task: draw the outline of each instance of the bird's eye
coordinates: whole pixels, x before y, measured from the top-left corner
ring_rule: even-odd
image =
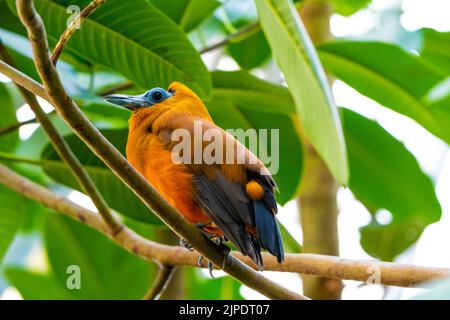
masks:
[[[151,95],[152,99],[155,101],[159,101],[163,98],[163,94],[159,91],[154,91]]]

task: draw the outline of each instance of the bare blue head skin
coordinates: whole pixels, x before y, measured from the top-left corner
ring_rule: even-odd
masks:
[[[113,104],[121,106],[133,111],[139,108],[144,107],[149,107],[161,102],[172,96],[173,94],[161,88],[157,87],[150,90],[143,94],[134,96],[133,95],[113,94],[105,96],[103,99]]]

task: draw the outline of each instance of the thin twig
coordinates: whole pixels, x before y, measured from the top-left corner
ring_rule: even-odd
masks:
[[[199,267],[198,262],[199,255],[197,252],[189,251],[182,247],[165,245],[146,239],[126,227],[119,234],[113,235],[101,216],[65,198],[60,196],[20,175],[0,163],[0,183],[30,199],[34,200],[47,207],[85,224],[109,237],[120,246],[145,260],[154,261],[162,265]],[[450,276],[450,269],[425,267],[366,260],[362,261],[350,260],[337,257],[314,254],[286,254],[284,264],[279,264],[273,256],[263,252],[265,270],[272,271],[302,273],[323,277],[367,282],[369,278],[380,279],[380,284],[404,287],[420,287],[426,282]],[[237,252],[232,251],[232,255],[253,267],[250,259]],[[207,267],[204,263],[201,267]]]
[[[38,122],[36,118],[31,118],[31,119],[13,124],[9,126],[2,128],[0,128],[0,136],[5,135],[6,135],[19,129],[23,126],[30,124],[34,124]],[[107,95],[110,94],[119,92],[133,87],[135,85],[131,82],[126,82],[116,86],[106,89],[102,91],[98,92],[98,96],[102,97]],[[49,116],[55,114],[56,112],[57,111],[53,110],[46,114]]]
[[[17,86],[19,92],[35,114],[36,118],[46,133],[59,156],[68,167],[84,191],[90,198],[105,221],[114,233],[119,231],[122,227],[122,225],[118,219],[112,215],[110,208],[95,185],[93,181],[67,143],[57,130],[46,113],[45,113],[34,94],[18,85]],[[0,59],[9,64],[10,66],[15,67],[14,61],[7,51],[3,44],[0,41]]]
[[[106,2],[106,0],[93,0],[89,5],[82,10],[78,16],[74,19],[61,36],[56,46],[55,47],[51,57],[51,61],[55,66],[65,46],[68,42],[72,36],[81,24],[83,20],[89,16],[92,13],[100,6]]]
[[[17,130],[21,127],[25,125],[36,123],[36,118],[33,118],[26,121],[16,123],[3,128],[0,128],[0,136],[6,135],[13,132]]]
[[[197,228],[186,221],[177,210],[170,206],[148,182],[130,164],[123,156],[99,131],[86,117],[65,91],[55,67],[51,61],[48,52],[48,44],[42,20],[36,11],[32,0],[16,0],[16,5],[21,20],[27,30],[32,47],[36,66],[52,104],[66,123],[110,169],[118,177],[163,221],[179,236],[187,241],[207,259],[244,284],[258,291],[262,294],[272,299],[305,299],[305,297],[285,288],[256,272],[232,256],[229,256],[205,237]],[[14,77],[18,76],[17,72]]]
[[[244,27],[235,33],[216,43],[212,45],[201,50],[200,53],[203,54],[217,49],[225,46],[232,42],[237,40],[240,37],[245,36],[249,33],[255,32],[255,31],[259,29],[260,26],[258,22],[255,22]]]
[[[151,287],[144,297],[143,300],[155,300],[159,298],[169,284],[175,269],[173,266],[161,265],[157,275]]]
[[[102,97],[107,95],[119,92],[132,88],[134,85],[134,83],[130,82],[125,82],[112,87],[111,87],[99,92],[98,93],[97,95]]]

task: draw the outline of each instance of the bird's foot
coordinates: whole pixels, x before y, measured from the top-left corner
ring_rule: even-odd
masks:
[[[209,273],[212,279],[216,279],[215,278],[213,274],[214,266],[212,262],[208,261],[207,264],[207,268],[208,266]],[[204,257],[203,256],[199,256],[198,261],[199,262],[197,262],[200,267],[204,267],[203,266]]]
[[[180,240],[180,246],[182,246],[189,250],[189,251],[193,251],[194,250],[193,246],[186,241],[187,240],[181,239]]]
[[[218,246],[222,245],[225,241],[225,240],[224,236],[222,236],[210,233],[204,229],[204,227],[210,225],[208,224],[196,224],[196,227],[199,228],[206,238],[214,243]]]

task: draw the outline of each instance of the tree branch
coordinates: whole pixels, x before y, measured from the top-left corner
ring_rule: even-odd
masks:
[[[18,70],[12,67],[3,61],[0,60],[0,72],[9,78],[15,83],[20,86],[26,89],[36,95],[51,103],[50,99],[47,94],[44,87],[39,83],[25,74]]]
[[[111,87],[97,93],[97,95],[102,96],[102,97],[107,95],[120,92],[133,87],[134,85],[134,83],[130,82],[125,82],[112,87]]]
[[[59,133],[47,115],[41,107],[35,95],[29,91],[18,85],[17,86],[19,92],[35,114],[38,121],[39,122],[49,138],[53,146],[60,157],[68,167],[84,191],[90,198],[105,221],[114,233],[118,232],[122,227],[120,221],[113,216],[108,205],[95,185],[93,181],[71,149],[64,139]],[[12,58],[8,53],[4,46],[0,41],[0,58],[14,68],[14,62]]]
[[[50,59],[46,34],[41,18],[36,12],[32,0],[17,0],[16,4],[20,18],[27,30],[32,46],[36,66],[52,104],[60,115],[72,129],[101,160],[163,221],[179,236],[186,240],[207,259],[244,284],[273,299],[305,299],[305,297],[289,290],[262,276],[232,256],[228,255],[210,241],[208,241],[198,229],[184,220],[179,212],[169,205],[147,181],[134,169],[122,155],[89,121],[65,91],[54,66]],[[118,235],[124,233],[119,231]]]
[[[170,281],[175,270],[174,266],[161,265],[155,280],[152,286],[149,290],[145,295],[143,299],[146,300],[155,300],[159,298],[159,297],[166,288]]]
[[[234,41],[237,41],[238,38],[245,36],[250,33],[257,31],[260,27],[259,23],[255,22],[244,27],[235,33],[230,35],[224,39],[210,46],[205,48],[200,51],[200,55],[217,49],[225,46]]]
[[[51,57],[51,61],[55,66],[65,46],[85,18],[86,18],[92,13],[100,6],[106,2],[106,0],[94,0],[81,11],[79,16],[72,21],[71,23],[61,36],[56,46],[55,47]]]
[[[162,265],[198,267],[198,253],[189,251],[182,247],[165,245],[146,239],[125,226],[120,233],[114,235],[99,215],[72,202],[66,198],[60,196],[18,174],[0,163],[0,183],[25,196],[69,217],[85,224],[109,237],[120,246],[145,260],[154,261]],[[375,261],[356,261],[337,257],[312,254],[286,254],[284,264],[278,264],[275,258],[266,253],[262,253],[266,270],[271,271],[300,273],[346,280],[367,281],[372,275],[379,276],[380,284],[404,287],[419,287],[425,282],[450,276],[450,269],[423,267]],[[245,263],[252,265],[250,259],[237,252],[231,253]],[[205,263],[202,267],[206,267]]]
[[[21,127],[28,124],[32,124],[37,122],[37,118],[34,118],[21,122],[16,123],[3,128],[0,128],[0,136],[5,135],[6,135],[17,130]]]

